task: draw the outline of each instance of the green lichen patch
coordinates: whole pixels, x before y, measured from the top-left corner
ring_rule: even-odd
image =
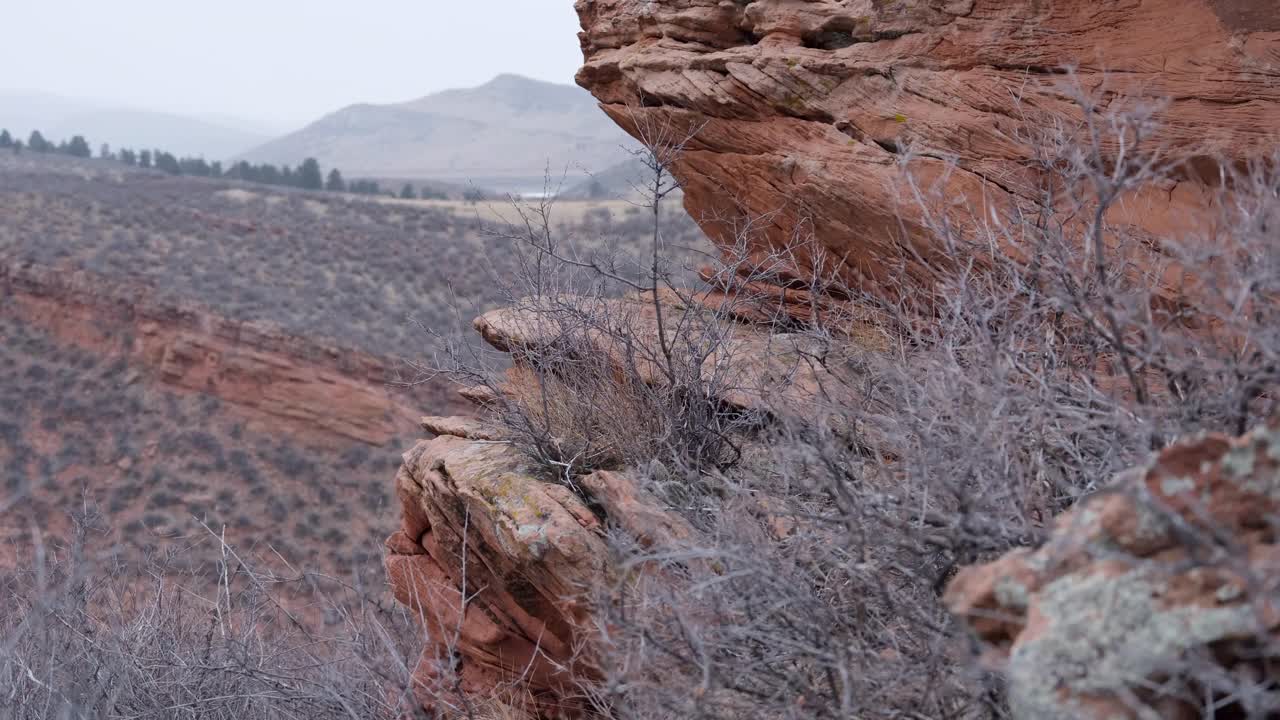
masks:
[[[1046,586],[1037,598],[1039,614],[1048,624],[1014,649],[1010,662],[1010,698],[1015,717],[1067,720],[1079,716],[1082,702],[1112,699],[1144,685],[1149,678],[1175,670],[1170,665],[1192,648],[1249,632],[1255,622],[1248,607],[1166,607],[1161,600],[1166,584],[1141,568],[1114,575],[1096,573],[1084,576],[1068,575]]]

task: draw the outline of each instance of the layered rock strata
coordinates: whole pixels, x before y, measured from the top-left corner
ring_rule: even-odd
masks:
[[[1082,118],[1072,93],[1089,95],[1108,108],[1116,98],[1149,98],[1160,107],[1148,145],[1174,151],[1185,161],[1173,180],[1130,196],[1112,220],[1148,237],[1177,233],[1199,217],[1223,162],[1234,165],[1273,153],[1280,129],[1280,13],[1262,0],[1159,0],[1137,3],[1101,3],[1084,0],[943,0],[896,2],[876,0],[663,0],[577,0],[585,62],[576,79],[623,128],[642,141],[655,142],[692,136],[674,165],[690,213],[721,245],[734,245],[734,231],[750,218],[764,231],[752,239],[760,256],[790,245],[798,232],[809,232],[846,283],[913,277],[928,280],[931,267],[946,258],[905,181],[908,170],[919,185],[960,206],[957,222],[981,223],[995,210],[1032,207],[1044,198],[1036,163],[1046,147],[1038,132],[1057,123],[1070,128]],[[800,277],[815,267],[813,253],[801,249],[792,270]]]

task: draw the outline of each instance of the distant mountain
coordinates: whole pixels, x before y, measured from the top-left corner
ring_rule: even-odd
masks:
[[[180,155],[200,155],[212,160],[225,160],[270,139],[270,134],[243,129],[234,125],[251,126],[247,121],[217,121],[173,114],[113,106],[105,103],[67,98],[43,93],[0,91],[0,128],[9,129],[17,138],[24,138],[37,128],[46,138],[56,142],[78,134],[86,136],[95,151],[104,142],[114,147],[157,148]]]
[[[512,75],[502,75],[477,88],[448,90],[407,102],[389,105],[355,104],[326,116],[299,131],[270,142],[243,155],[249,161],[296,164],[307,157],[316,157],[324,167],[339,167],[348,177],[427,178],[475,183],[506,190],[539,187],[548,165],[553,176],[578,169],[599,170],[614,166],[627,157],[621,146],[630,140],[599,108],[589,93],[575,86],[554,84]]]

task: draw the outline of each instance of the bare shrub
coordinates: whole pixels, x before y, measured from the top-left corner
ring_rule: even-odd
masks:
[[[487,353],[467,341],[436,335],[439,351],[433,361],[419,367],[418,383],[445,374],[465,385],[483,389],[499,427],[547,471],[569,485],[583,472],[658,461],[686,471],[695,481],[704,469],[732,467],[743,454],[736,436],[760,424],[759,411],[724,402],[735,391],[756,392],[733,372],[739,348],[734,344],[736,318],[763,310],[780,318],[772,297],[758,289],[759,282],[776,279],[782,262],[760,264],[746,251],[758,228],[750,223],[740,229],[735,244],[704,284],[690,288],[698,276],[692,260],[712,261],[692,248],[668,245],[663,202],[679,188],[668,171],[697,130],[637,119],[646,148],[637,155],[647,174],[635,188],[644,197],[635,206],[650,219],[647,247],[637,253],[580,242],[553,221],[554,193],[534,204],[512,203],[513,219],[491,232],[514,257],[514,273],[493,276],[508,303],[490,328],[516,365],[507,366],[508,355]]]
[[[50,547],[35,541],[36,553],[18,569],[0,576],[0,710],[0,718],[235,718],[346,718],[502,720],[521,717],[501,698],[480,699],[464,706],[445,700],[433,716],[423,710],[422,700],[435,695],[455,697],[447,674],[430,687],[413,675],[425,640],[421,623],[379,591],[343,583],[331,577],[294,571],[279,559],[247,559],[211,530],[189,542],[180,554],[151,558],[143,568],[115,561],[114,553],[94,549],[106,532],[91,505],[75,519],[75,541],[68,547]]]
[[[955,567],[1041,541],[1052,516],[1179,436],[1207,430],[1236,434],[1272,414],[1278,350],[1275,295],[1280,178],[1274,158],[1239,169],[1218,162],[1215,196],[1195,217],[1179,218],[1184,236],[1151,238],[1137,231],[1128,214],[1142,212],[1143,192],[1163,192],[1188,171],[1184,158],[1147,141],[1159,114],[1150,106],[1100,105],[1078,92],[1079,119],[1029,117],[1027,142],[1040,150],[1041,196],[1031,203],[1010,202],[997,213],[958,204],[910,180],[906,196],[925,212],[934,240],[953,262],[936,270],[933,286],[902,283],[872,295],[848,288],[856,302],[874,308],[894,343],[856,358],[856,399],[777,427],[769,464],[731,474],[741,495],[783,498],[781,513],[795,526],[783,541],[753,538],[724,502],[714,534],[702,547],[629,554],[629,564],[663,562],[667,571],[626,590],[607,626],[618,660],[612,706],[628,717],[994,717],[1006,713],[996,680],[959,662],[955,628],[936,599]],[[1223,686],[1222,672],[1189,657],[1160,695],[1194,695],[1199,687],[1206,718],[1221,699],[1259,687]],[[1204,557],[1228,558],[1242,550],[1229,539],[1201,531],[1185,538]]]
[[[797,230],[795,245],[762,256],[751,240],[758,220],[741,220],[720,267],[693,289],[662,263],[658,233],[644,257],[582,255],[550,232],[547,203],[534,209],[515,241],[521,270],[507,293],[523,324],[511,334],[541,339],[512,349],[521,379],[454,344],[445,364],[466,382],[488,388],[498,426],[565,483],[596,467],[627,467],[703,531],[695,541],[653,548],[615,537],[621,582],[599,591],[600,631],[606,657],[605,681],[585,688],[603,715],[625,718],[1006,717],[1000,680],[970,663],[965,638],[938,599],[956,567],[1041,542],[1052,517],[1179,436],[1209,430],[1238,434],[1272,414],[1280,331],[1274,299],[1279,275],[1280,179],[1276,157],[1242,167],[1215,161],[1206,201],[1169,225],[1185,231],[1152,238],[1133,221],[1152,192],[1164,194],[1190,174],[1203,179],[1207,161],[1151,144],[1160,105],[1113,98],[1105,104],[1067,83],[1079,110],[1068,118],[1025,109],[1022,141],[1036,151],[1035,184],[975,208],[915,180],[912,148],[904,148],[904,198],[943,251],[926,282],[890,268],[876,291],[835,283],[832,263]],[[724,401],[741,381],[711,359],[732,351],[735,324],[746,318],[805,339],[826,383],[804,414],[780,405],[728,410]],[[1228,689],[1207,665],[1186,665],[1166,694],[1210,687],[1204,716]],[[648,144],[659,179],[689,137]],[[1211,533],[1187,538],[1216,558],[1241,550]],[[869,318],[881,329],[879,338],[850,337],[848,320]],[[767,282],[788,287],[790,304],[760,289]],[[635,298],[629,316],[612,300],[628,292]]]

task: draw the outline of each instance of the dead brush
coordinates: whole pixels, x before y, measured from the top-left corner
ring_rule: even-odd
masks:
[[[980,655],[938,600],[955,568],[1041,542],[1053,517],[1178,437],[1208,430],[1236,434],[1273,414],[1280,342],[1275,289],[1280,281],[1280,178],[1275,157],[1240,166],[1221,161],[1206,204],[1175,233],[1153,239],[1126,220],[1141,210],[1140,197],[1178,183],[1186,171],[1179,150],[1150,143],[1159,104],[1111,99],[1106,104],[1069,83],[1061,91],[1076,98],[1079,113],[1071,118],[1045,118],[1028,109],[1020,139],[1036,149],[1038,184],[1026,200],[976,208],[941,194],[945,184],[925,185],[910,171],[916,156],[904,147],[904,210],[921,217],[944,257],[925,284],[889,267],[889,282],[873,291],[845,286],[824,297],[844,297],[877,320],[888,342],[860,353],[818,313],[779,326],[846,349],[856,372],[832,376],[848,386],[802,417],[779,412],[763,432],[745,439],[747,463],[697,473],[717,475],[717,493],[702,497],[703,536],[689,543],[646,549],[618,540],[619,561],[627,567],[660,567],[664,570],[611,586],[599,628],[610,652],[610,676],[589,690],[606,713],[625,718],[1008,718],[1000,677],[970,661]],[[1185,658],[1161,692],[1193,697],[1199,687],[1204,718],[1233,696],[1252,697],[1250,708],[1277,708],[1258,699],[1272,692]],[[1231,567],[1231,545],[1188,536],[1192,547],[1212,546]],[[903,261],[918,261],[905,241]]]

